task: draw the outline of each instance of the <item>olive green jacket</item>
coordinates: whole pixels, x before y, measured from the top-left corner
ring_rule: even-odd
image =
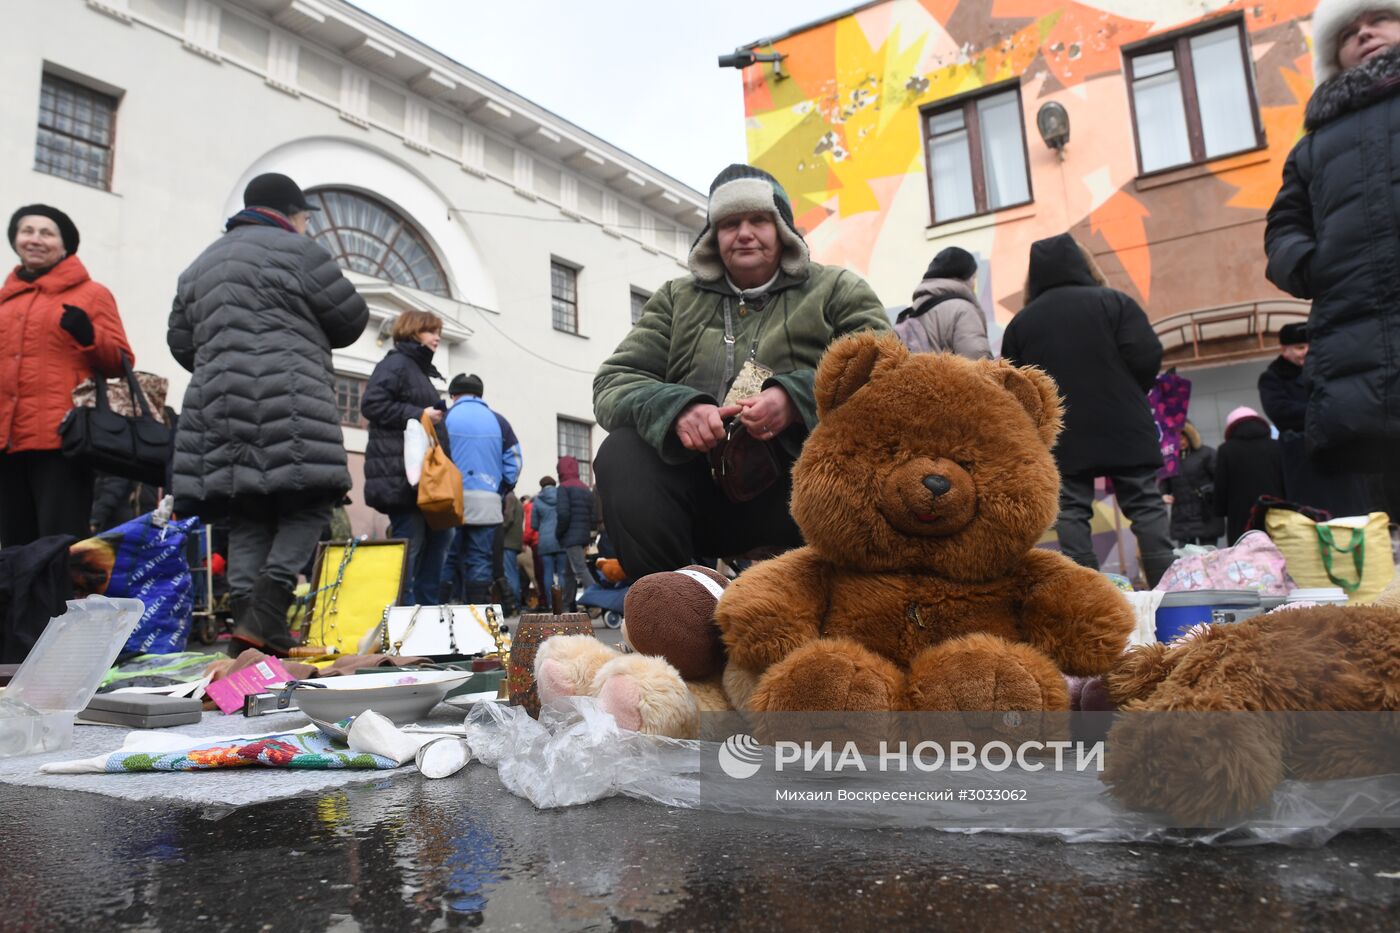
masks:
[[[838,336],[861,330],[890,331],[887,315],[878,297],[862,278],[844,269],[809,263],[806,277],[796,278],[783,273],[769,291],[763,310],[740,313],[738,301],[725,282],[705,283],[688,276],[667,282],[648,300],[641,318],[599,370],[594,379],[594,408],[597,421],[606,431],[632,427],[670,463],[681,463],[697,455],[683,447],[672,429],[683,409],[695,402],[719,403],[729,389],[725,381],[724,303],[728,300],[735,339],[735,375],[748,358],[757,334],[756,360],[775,372],[762,387],[781,386],[793,401],[802,419],[779,438],[784,448],[795,457],[817,420],[813,386],[816,366],[828,345]]]

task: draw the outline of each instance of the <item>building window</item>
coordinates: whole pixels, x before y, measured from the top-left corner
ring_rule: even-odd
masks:
[[[942,103],[922,111],[926,145],[933,224],[937,224],[964,217],[987,213],[1032,201],[1019,86],[966,97],[952,104]]]
[[[361,412],[361,402],[364,390],[367,385],[367,379],[350,375],[336,374],[334,378],[336,401],[340,425],[365,429],[368,425]]]
[[[311,212],[308,231],[344,268],[377,278],[445,297],[450,297],[446,276],[423,234],[407,219],[386,204],[358,192],[340,189],[321,189],[308,193],[308,202],[321,210]]]
[[[635,325],[640,319],[642,315],[646,304],[650,298],[651,294],[643,290],[634,287],[630,291],[631,317],[631,323]]]
[[[554,329],[573,334],[579,334],[578,303],[578,272],[577,268],[555,260],[551,262],[551,291],[553,322]]]
[[[558,456],[573,456],[579,463],[581,481],[588,485],[592,484],[591,469],[592,447],[591,439],[592,423],[566,418],[561,416],[557,418]]]
[[[110,191],[117,98],[45,72],[42,78],[38,131],[35,156],[35,170]]]
[[[1263,146],[1263,134],[1258,115],[1246,36],[1238,21],[1224,27],[1195,31],[1133,49],[1126,60],[1140,171],[1144,174],[1230,155]]]

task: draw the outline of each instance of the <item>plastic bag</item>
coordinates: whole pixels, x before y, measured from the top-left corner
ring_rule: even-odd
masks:
[[[921,801],[872,805],[859,799],[860,793],[886,794],[928,787],[926,775],[877,772],[840,774],[838,778],[765,771],[726,785],[722,794],[704,788],[702,765],[719,761],[728,743],[667,739],[623,730],[589,698],[572,697],[544,707],[537,722],[520,708],[487,702],[474,705],[465,725],[472,756],[496,768],[504,787],[540,808],[573,806],[620,794],[673,807],[710,810],[861,828],[1005,833],[1048,836],[1068,843],[1127,842],[1232,846],[1267,844],[1318,846],[1354,826],[1400,826],[1400,774],[1314,782],[1281,781],[1268,804],[1228,827],[1208,829],[1174,829],[1152,815],[1129,810],[1113,799],[1092,771],[1046,773],[1035,784],[1035,809],[1059,814],[1071,826],[986,826],[987,820],[1010,815],[1006,805],[957,800],[932,807]],[[958,773],[956,786],[993,793],[1017,781],[1004,773],[979,769]],[[854,796],[850,803],[782,803],[778,794],[835,788]],[[762,754],[771,757],[774,750],[764,746]]]
[[[197,517],[157,525],[151,512],[74,545],[70,551],[70,570],[76,596],[103,595],[112,598],[140,598],[146,609],[122,651],[126,654],[168,654],[185,651],[192,620],[192,580],[185,552],[187,538],[201,526]]]
[[[542,809],[583,804],[618,794],[656,801],[668,806],[697,808],[699,797],[700,743],[652,736],[620,729],[611,715],[599,709],[593,697],[566,697],[542,708],[538,722],[521,708],[490,702],[476,704],[466,720],[467,738],[473,757],[496,768],[504,787]]]
[[[1264,531],[1252,530],[1242,535],[1232,547],[1213,549],[1190,546],[1180,549],[1178,558],[1165,573],[1154,589],[1163,592],[1209,589],[1241,590],[1256,590],[1262,596],[1284,596],[1295,587],[1283,554]]]
[[[429,439],[418,419],[411,419],[407,421],[403,436],[404,465],[406,478],[410,486],[417,486],[421,478],[423,463],[430,445]]]

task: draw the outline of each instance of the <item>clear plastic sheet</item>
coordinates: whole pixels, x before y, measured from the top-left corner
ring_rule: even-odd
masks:
[[[540,808],[573,806],[620,794],[672,807],[702,809],[855,827],[923,829],[968,833],[991,832],[1049,836],[1069,843],[1104,842],[1229,846],[1280,844],[1304,847],[1318,846],[1351,827],[1400,826],[1400,774],[1315,782],[1284,781],[1266,806],[1233,825],[1208,830],[1174,829],[1152,815],[1126,809],[1109,795],[1092,772],[1053,774],[1035,784],[1037,812],[1053,809],[1078,826],[986,826],[990,814],[997,812],[986,804],[954,802],[934,808],[918,803],[888,805],[775,803],[775,792],[835,786],[830,779],[765,772],[713,793],[705,775],[722,748],[718,742],[670,740],[622,730],[591,698],[568,698],[544,709],[536,722],[520,708],[491,703],[478,704],[467,719],[468,740],[475,758],[497,769],[504,787]],[[873,773],[839,776],[840,786],[850,791],[890,791],[913,785],[914,777]],[[958,776],[961,785],[991,788],[1008,779],[1003,774],[975,773]]]

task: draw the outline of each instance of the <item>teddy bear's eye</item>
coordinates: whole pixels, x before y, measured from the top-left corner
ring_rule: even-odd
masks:
[[[972,472],[975,464],[971,461],[967,460],[955,460],[954,462],[966,472]]]

